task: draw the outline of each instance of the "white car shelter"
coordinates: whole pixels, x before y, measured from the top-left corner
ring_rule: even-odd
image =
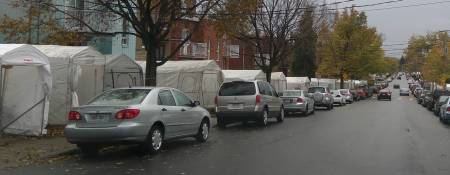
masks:
[[[18,44],[0,44],[0,64],[1,68],[0,75],[0,132],[23,135],[27,135],[38,136],[46,133],[46,129],[49,105],[48,97],[52,87],[52,75],[47,57],[41,52],[30,45]]]
[[[308,77],[286,77],[287,83],[287,89],[290,90],[308,90],[308,89],[310,86],[311,81],[310,80]]]
[[[104,74],[104,90],[115,88],[127,87],[134,86],[143,86],[144,82],[143,71],[140,65],[136,63],[133,59],[123,54],[118,55],[106,55],[106,62]]]
[[[275,89],[277,92],[281,92],[286,90],[287,88],[287,82],[285,74],[282,72],[272,72],[271,77],[271,84]]]
[[[196,61],[190,60],[192,61],[168,61],[161,66],[157,67],[157,86],[170,87],[176,88],[184,92],[194,100],[200,101],[201,105],[207,108],[213,108],[215,104],[214,103],[214,99],[217,94],[219,86],[222,82],[222,77],[220,68],[214,60],[204,60]],[[145,73],[145,61],[138,61],[138,64],[142,66]]]
[[[223,77],[223,81],[225,82],[236,81],[248,81],[259,80],[266,81],[266,77],[265,73],[261,70],[222,70]]]
[[[53,90],[50,96],[49,124],[54,125],[62,125],[67,123],[67,115],[71,108],[76,106],[85,104],[89,99],[97,95],[103,91],[103,77],[105,66],[105,56],[89,46],[68,46],[46,45],[35,45],[35,47],[42,52],[49,58],[50,66],[53,76]]]
[[[336,86],[336,81],[338,80],[334,79],[318,78],[312,78],[311,81],[311,86],[318,86],[327,87],[331,89],[332,90],[334,90]]]

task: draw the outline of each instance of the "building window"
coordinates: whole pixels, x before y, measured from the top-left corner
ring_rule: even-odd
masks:
[[[240,56],[239,51],[240,53],[240,49],[239,45],[229,45],[228,48],[228,56],[231,58],[239,58]]]
[[[129,38],[127,33],[126,35],[126,33],[129,32],[129,28],[128,21],[126,19],[122,19],[122,32],[123,32],[121,36],[121,39],[122,47],[128,47]]]

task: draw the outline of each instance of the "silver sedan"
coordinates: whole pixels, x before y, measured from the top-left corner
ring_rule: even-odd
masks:
[[[314,113],[314,100],[310,98],[305,96],[306,91],[298,90],[290,90],[282,92],[279,93],[284,105],[284,109],[287,113],[291,113],[300,112],[304,114],[306,116]]]
[[[210,126],[210,113],[200,106],[198,102],[194,102],[182,92],[176,89],[171,88],[153,87],[145,87],[141,88],[123,88],[106,91],[92,100],[86,105],[74,108],[68,115],[69,121],[65,128],[65,136],[69,142],[77,145],[83,153],[90,155],[97,153],[101,145],[117,143],[138,143],[147,151],[153,153],[159,151],[165,140],[175,138],[194,137],[200,142],[204,142],[208,139]]]
[[[439,113],[440,111],[439,117],[440,121],[446,124],[448,124],[450,121],[450,98],[447,98],[444,103],[440,108]]]

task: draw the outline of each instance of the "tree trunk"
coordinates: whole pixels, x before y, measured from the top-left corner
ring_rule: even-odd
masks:
[[[271,77],[272,69],[268,68],[267,67],[266,71],[264,71],[266,75],[266,81],[270,83],[271,81]]]
[[[341,72],[339,76],[340,80],[340,89],[344,89],[344,74]]]
[[[146,61],[145,80],[145,86],[156,86],[157,84],[157,69],[156,54],[153,53],[156,53],[155,49],[153,49],[150,47],[146,47],[147,52],[146,55]],[[148,48],[150,49],[147,49]]]

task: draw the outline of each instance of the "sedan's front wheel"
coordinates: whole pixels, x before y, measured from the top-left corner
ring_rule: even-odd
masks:
[[[209,123],[206,119],[202,121],[199,129],[197,134],[195,138],[196,138],[197,141],[202,143],[207,141],[207,140],[209,136],[209,131],[210,127]]]
[[[283,106],[280,110],[280,113],[278,117],[277,118],[277,122],[283,122],[284,120],[285,114]]]

